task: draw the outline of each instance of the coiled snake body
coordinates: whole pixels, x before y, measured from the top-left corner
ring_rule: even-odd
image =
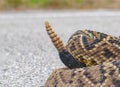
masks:
[[[47,80],[45,84],[45,87],[120,87],[120,60],[119,62],[120,56],[120,39],[117,37],[94,31],[88,30],[80,30],[76,32],[72,35],[68,41],[66,46],[64,46],[62,41],[58,35],[54,32],[49,23],[50,22],[46,22],[46,29],[53,43],[57,49],[59,53],[60,57],[62,61],[68,68],[64,68],[55,70],[50,76]]]

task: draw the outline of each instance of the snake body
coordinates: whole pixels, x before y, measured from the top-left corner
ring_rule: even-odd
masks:
[[[105,34],[103,33],[90,30],[79,30],[72,35],[68,41],[66,46],[64,46],[62,41],[58,35],[54,32],[49,22],[46,22],[46,29],[53,43],[57,49],[59,53],[60,57],[62,61],[67,67],[67,68],[58,69],[53,72],[50,76],[46,82],[45,87],[120,87],[120,60],[119,62],[120,56],[120,39],[117,37],[110,35]]]

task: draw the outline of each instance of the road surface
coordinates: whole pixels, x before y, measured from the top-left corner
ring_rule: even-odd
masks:
[[[51,42],[45,30],[44,24],[45,20],[48,20],[52,25],[55,30],[59,35],[62,39],[65,45],[71,35],[76,31],[82,29],[86,29],[95,30],[109,34],[115,35],[118,36],[120,35],[120,11],[109,11],[99,10],[97,11],[37,11],[17,12],[1,12],[0,15],[0,87],[39,87],[44,85],[45,81],[53,70],[57,68],[64,67],[64,66],[60,60],[57,51]]]

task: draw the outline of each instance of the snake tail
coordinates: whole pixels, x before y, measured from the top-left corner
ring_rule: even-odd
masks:
[[[48,34],[51,39],[51,40],[58,51],[61,52],[63,49],[64,51],[64,47],[65,48],[63,43],[61,39],[58,35],[53,29],[48,21],[46,21],[45,24],[46,30]]]

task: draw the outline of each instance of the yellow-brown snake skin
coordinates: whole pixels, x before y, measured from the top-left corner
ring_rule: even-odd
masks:
[[[62,41],[58,35],[54,32],[49,22],[46,22],[45,25],[46,25],[46,29],[54,45],[57,49],[59,53],[61,61],[68,67],[55,70],[50,76],[47,80],[45,84],[45,87],[120,87],[120,44],[120,39],[117,37],[94,31],[90,30],[79,30],[72,35],[68,41],[66,46],[64,46]]]

